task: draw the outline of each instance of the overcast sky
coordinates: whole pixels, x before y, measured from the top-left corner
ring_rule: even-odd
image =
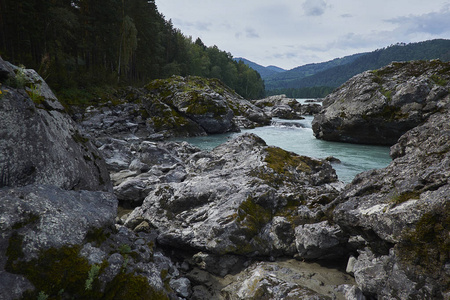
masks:
[[[192,36],[194,41],[199,36],[207,46],[217,45],[219,49],[229,52],[235,57],[244,57],[263,66],[274,65],[287,69],[310,63],[317,63],[357,53],[371,51],[400,42],[410,43],[438,38],[450,39],[450,1],[430,0],[221,0],[155,0],[159,11],[187,36]]]

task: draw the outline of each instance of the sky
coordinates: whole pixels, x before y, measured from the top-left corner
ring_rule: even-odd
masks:
[[[273,65],[287,69],[311,63],[317,63],[357,53],[368,52],[401,42],[406,43],[416,42],[439,38],[450,39],[450,0],[298,0],[155,0],[157,7],[167,20],[171,19],[174,26],[187,36],[191,36],[194,42],[199,36],[206,46],[216,45],[219,49],[230,53],[235,57],[243,57],[264,66]]]

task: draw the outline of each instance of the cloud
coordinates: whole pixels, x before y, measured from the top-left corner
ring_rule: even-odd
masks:
[[[327,6],[326,2],[323,0],[306,0],[303,4],[302,6],[307,16],[318,16],[323,15]]]
[[[248,38],[258,38],[260,37],[258,33],[256,32],[254,28],[247,27],[245,30],[246,36]]]
[[[341,17],[344,18],[350,18],[354,16],[351,14],[342,14]]]
[[[245,32],[237,32],[235,33],[235,37],[238,39],[242,37],[243,36],[250,39],[260,38],[260,36],[256,31],[255,29],[250,27],[246,27],[244,31]]]
[[[394,24],[398,26],[397,31],[407,35],[412,35],[420,33],[424,33],[432,35],[438,35],[450,32],[450,5],[446,5],[440,12],[432,12],[427,14],[417,15],[412,15],[394,18],[385,21]]]
[[[180,19],[176,19],[177,26],[180,27],[188,29],[194,29],[200,31],[210,31],[211,29],[212,23],[210,22],[205,22],[199,21],[193,22],[185,21]]]

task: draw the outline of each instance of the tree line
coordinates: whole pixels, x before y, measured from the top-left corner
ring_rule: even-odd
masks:
[[[258,73],[241,62],[234,61],[232,55],[213,46],[207,47],[199,38],[194,41],[191,37],[187,37],[159,12],[154,1],[137,0],[0,0],[0,55],[5,60],[37,70],[56,92],[72,88],[82,89],[90,86],[113,85],[142,85],[153,79],[170,77],[172,75],[192,75],[220,79],[242,96],[249,99],[263,97],[265,93],[263,81]]]

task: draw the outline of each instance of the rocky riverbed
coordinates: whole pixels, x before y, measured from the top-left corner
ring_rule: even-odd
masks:
[[[0,299],[56,298],[131,299],[444,299],[450,298],[449,225],[450,127],[449,118],[450,96],[439,88],[447,84],[445,67],[439,63],[406,63],[396,70],[391,66],[376,73],[383,79],[382,86],[395,88],[395,99],[408,99],[414,85],[403,70],[417,68],[417,74],[440,74],[439,84],[430,88],[437,94],[434,108],[422,108],[420,122],[410,128],[399,126],[399,138],[391,149],[392,162],[387,168],[362,173],[346,186],[337,180],[335,172],[328,161],[314,159],[269,146],[257,135],[245,134],[208,152],[188,144],[160,140],[173,135],[194,135],[237,130],[241,127],[264,125],[273,116],[298,117],[309,112],[283,96],[250,102],[241,98],[217,81],[178,77],[153,82],[141,89],[130,88],[120,92],[120,101],[96,106],[76,115],[77,124],[64,111],[43,80],[33,70],[23,70],[0,60],[1,97],[0,102],[0,174]],[[413,115],[414,103],[430,103],[416,99],[404,102],[399,111]],[[333,109],[330,95],[316,124]],[[386,100],[386,95],[376,92],[363,104]],[[370,74],[353,78],[350,83],[363,85]],[[350,96],[345,85],[333,95]]]

